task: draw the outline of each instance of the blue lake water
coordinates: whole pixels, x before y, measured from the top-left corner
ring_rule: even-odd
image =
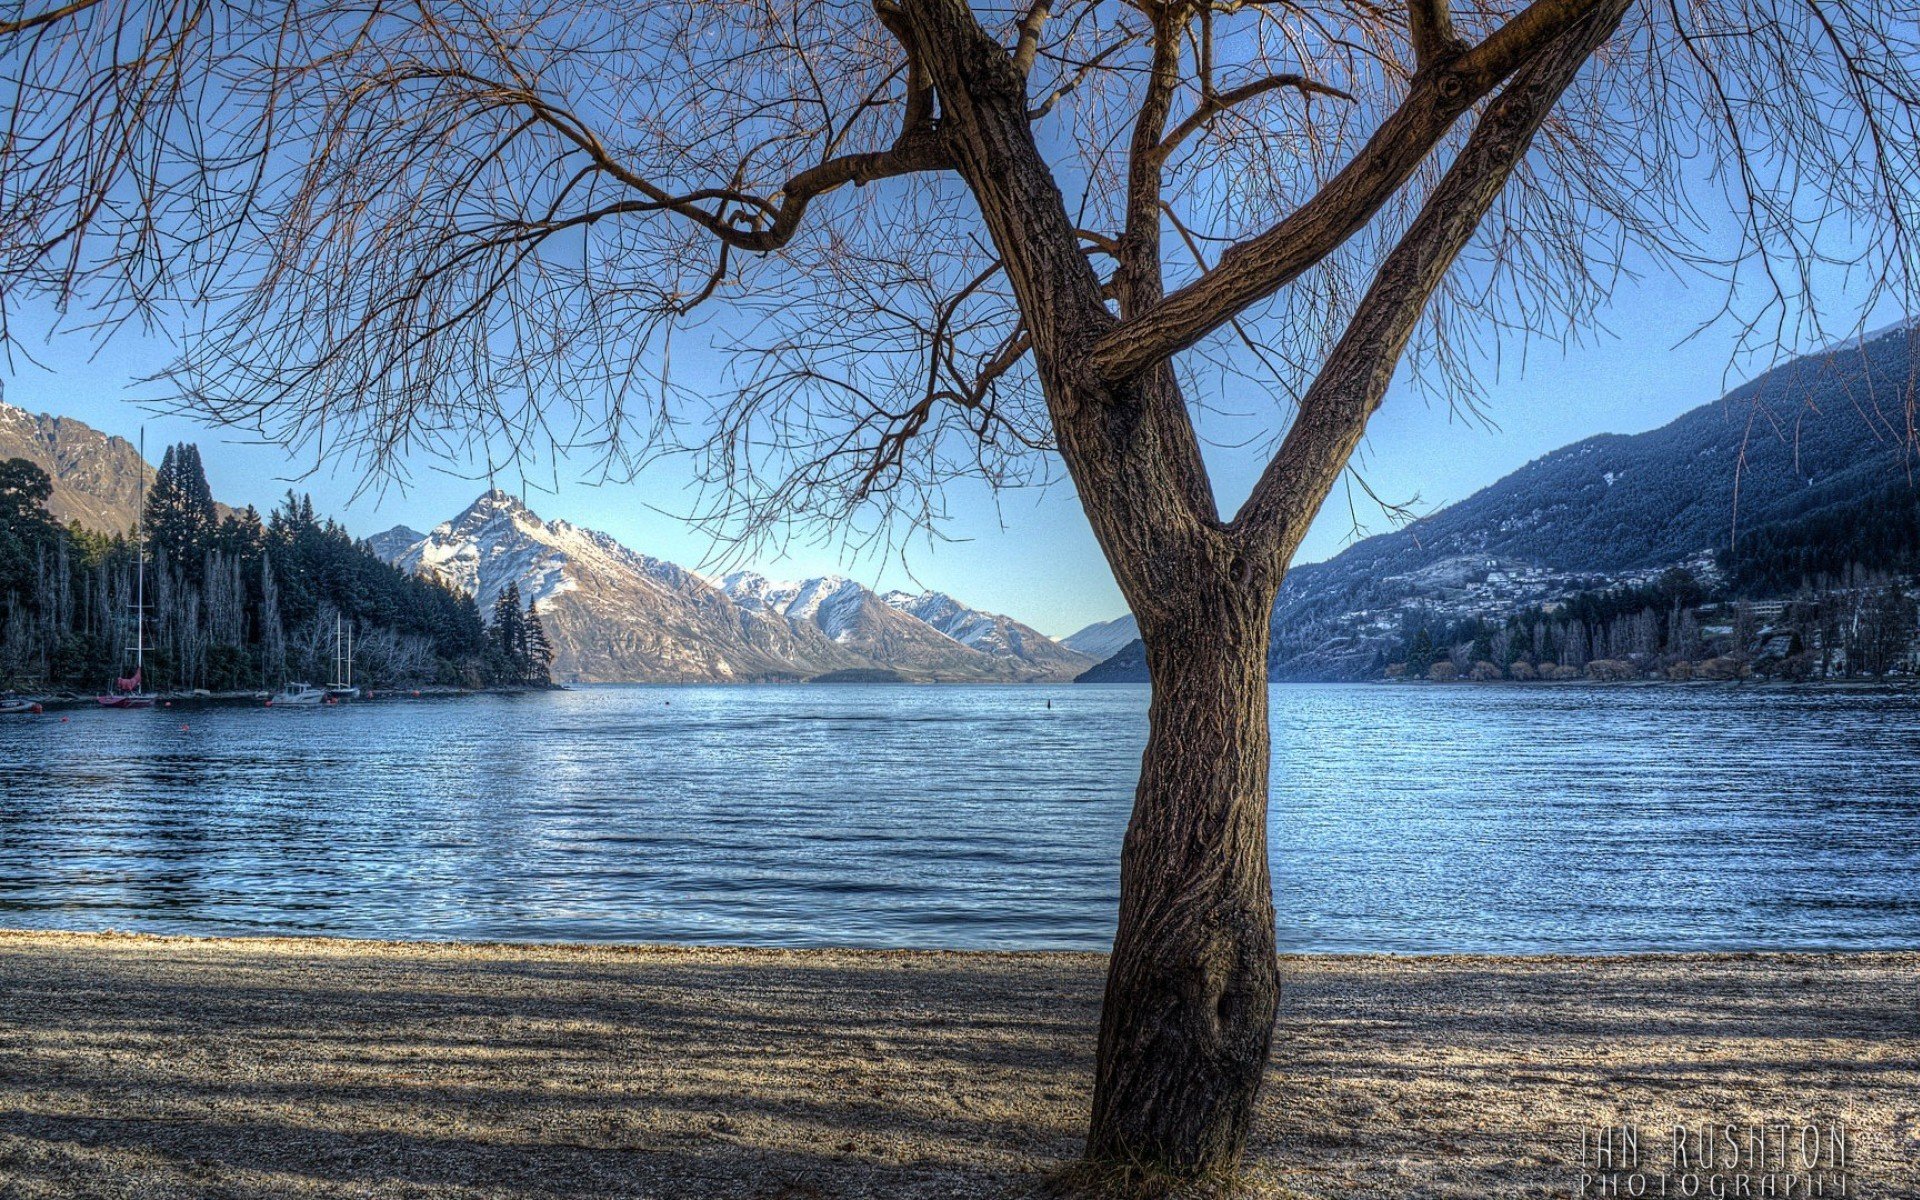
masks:
[[[1145,731],[1146,689],[1116,685],[1041,687],[618,687],[536,695],[383,701],[304,711],[217,707],[0,718],[0,927],[380,937],[1007,948],[1105,948],[1115,919],[1118,853]],[[1920,692],[1822,688],[1275,686],[1271,842],[1282,948],[1319,951],[1596,951],[1920,946]]]

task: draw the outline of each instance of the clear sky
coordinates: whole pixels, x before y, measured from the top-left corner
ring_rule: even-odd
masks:
[[[1733,330],[1716,329],[1682,342],[1724,299],[1711,286],[1690,290],[1665,277],[1617,292],[1604,326],[1572,349],[1534,346],[1523,368],[1509,361],[1497,379],[1489,377],[1486,424],[1424,401],[1400,379],[1371,427],[1358,461],[1367,480],[1381,497],[1426,512],[1463,498],[1543,453],[1593,434],[1644,432],[1717,397],[1755,368],[1733,362]],[[199,441],[214,493],[226,503],[269,508],[289,486],[312,492],[317,506],[363,537],[402,523],[424,531],[455,515],[487,485],[472,463],[413,462],[410,487],[354,497],[362,480],[323,463],[297,462],[275,447],[239,442],[180,417],[155,415],[140,405],[161,393],[136,384],[171,358],[166,342],[122,334],[102,345],[82,333],[62,333],[28,342],[34,362],[19,354],[0,366],[1,399],[30,411],[65,415],[132,440],[144,423],[150,460],[172,441]],[[954,495],[952,541],[908,547],[904,561],[844,561],[830,548],[802,547],[752,565],[772,575],[790,577],[841,571],[873,586],[941,589],[974,606],[1009,614],[1057,637],[1126,611],[1069,486],[1043,493],[1015,492],[1001,497]],[[697,568],[712,559],[713,545],[679,518],[687,503],[686,478],[672,465],[654,469],[631,484],[594,485],[562,461],[557,492],[528,491],[528,502],[539,514],[606,531],[635,550]],[[1355,535],[1345,488],[1336,488],[1296,561],[1313,561],[1337,554]],[[1215,448],[1209,454],[1223,510],[1235,508],[1264,464],[1256,449]],[[1375,505],[1356,505],[1369,534],[1392,527]],[[27,311],[16,322],[17,330],[50,326],[50,314]],[[1901,313],[1869,313],[1868,326],[1891,322]],[[500,484],[517,491],[518,476]]]

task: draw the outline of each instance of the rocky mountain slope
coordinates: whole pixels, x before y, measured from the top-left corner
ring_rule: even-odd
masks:
[[[1011,681],[1072,678],[1095,661],[1060,646],[1016,621],[977,612],[944,596],[932,604],[959,631],[976,634],[974,643],[962,640],[851,580],[836,576],[782,584],[750,571],[737,571],[717,583],[677,565],[631,551],[603,533],[541,518],[513,497],[497,490],[486,493],[460,515],[423,536],[402,526],[367,540],[375,552],[402,569],[429,574],[475,595],[484,612],[511,580],[537,606],[556,652],[554,678],[584,682],[797,680],[837,672],[888,669],[910,680]]]
[[[46,471],[55,486],[47,508],[62,523],[75,522],[97,532],[118,533],[132,529],[143,500],[141,489],[141,459],[134,445],[122,438],[110,436],[70,418],[31,413],[0,402],[0,460],[23,457]],[[145,478],[153,478],[149,467]]]
[[[1500,613],[1579,590],[1648,580],[1667,566],[1685,564],[1706,575],[1744,538],[1821,513],[1859,496],[1920,485],[1920,450],[1913,436],[1920,327],[1905,323],[1825,352],[1793,360],[1656,430],[1636,435],[1598,435],[1548,454],[1454,505],[1388,534],[1366,539],[1326,562],[1296,566],[1288,575],[1276,604],[1270,669],[1276,678],[1354,678],[1368,670],[1379,640],[1414,605],[1459,615]],[[1144,663],[1136,649],[1122,647],[1091,679],[1144,679]]]

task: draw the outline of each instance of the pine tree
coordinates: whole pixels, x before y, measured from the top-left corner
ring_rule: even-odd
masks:
[[[197,447],[187,442],[168,447],[147,495],[143,515],[143,533],[150,553],[157,557],[164,553],[184,578],[196,584],[200,583],[206,552],[211,549],[217,520],[214,504]]]
[[[490,643],[496,662],[497,674],[506,682],[525,682],[529,671],[528,642],[525,615],[521,606],[521,597],[517,582],[509,582],[494,603],[490,632]]]
[[[551,665],[554,655],[533,600],[529,599],[525,613],[525,626],[528,655],[527,669],[523,682],[539,686],[551,686]]]

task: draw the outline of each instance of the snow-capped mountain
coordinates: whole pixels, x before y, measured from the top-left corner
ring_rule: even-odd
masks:
[[[400,526],[367,540],[372,551],[404,570],[427,574],[474,595],[484,612],[511,581],[536,605],[556,652],[555,678],[589,682],[798,680],[837,671],[883,668],[910,679],[1000,681],[1071,678],[1093,662],[1004,617],[1020,652],[1005,652],[989,637],[976,647],[885,601],[858,582],[835,576],[781,584],[751,571],[735,571],[717,584],[676,564],[634,552],[604,533],[541,518],[512,496],[494,489],[427,535]]]
[[[736,571],[724,577],[723,587],[736,603],[749,610],[777,614],[797,629],[816,629],[836,644],[878,665],[918,677],[957,679],[970,678],[993,679],[1070,678],[1079,662],[1088,661],[1019,623],[982,614],[948,599],[952,610],[1006,623],[1020,633],[1011,637],[969,639],[895,601],[896,592],[883,597],[855,581],[837,575],[792,582],[774,582],[753,571]]]
[[[429,575],[473,595],[484,613],[510,582],[518,584],[522,596],[536,605],[556,653],[554,676],[579,681],[705,680],[710,681],[798,678],[813,672],[819,647],[798,646],[784,624],[741,619],[741,612],[717,588],[671,563],[634,553],[606,535],[561,521],[545,521],[508,493],[492,489],[456,517],[410,545],[399,547],[398,529],[368,544],[401,569]],[[838,667],[828,646],[826,671]]]
[[[365,539],[368,548],[378,557],[391,563],[403,556],[416,545],[426,540],[428,535],[404,525],[398,525],[393,528]]]
[[[1019,660],[1047,670],[1064,672],[1071,668],[1069,660],[1085,657],[1075,650],[1007,616],[975,609],[946,594],[930,591],[916,595],[895,589],[880,597],[890,606],[916,618],[962,644],[997,658]]]
[[[1104,660],[1140,637],[1137,619],[1130,612],[1114,619],[1089,625],[1062,639],[1061,643],[1072,649],[1100,660]]]

